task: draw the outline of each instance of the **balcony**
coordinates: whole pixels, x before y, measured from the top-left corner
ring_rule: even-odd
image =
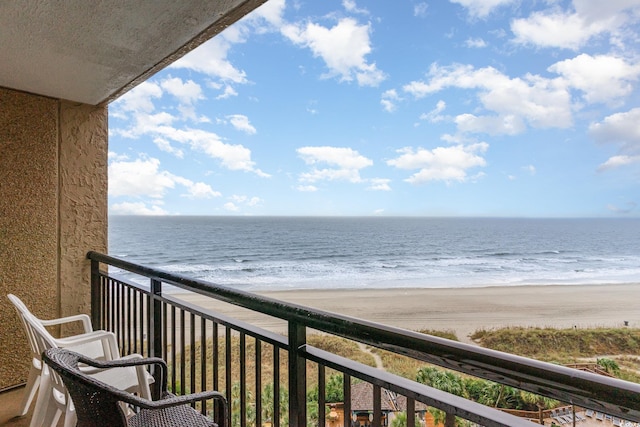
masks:
[[[320,348],[323,341],[337,337],[339,343],[358,343],[406,357],[564,402],[570,418],[577,412],[581,419],[575,425],[608,427],[618,420],[640,423],[640,385],[593,373],[551,364],[384,325],[288,303],[157,270],[98,253],[90,251],[92,319],[95,328],[114,331],[124,354],[137,353],[165,358],[170,368],[169,388],[178,394],[216,388],[225,393],[231,405],[231,426],[352,426],[357,419],[358,425],[387,426],[398,412],[405,412],[407,427],[417,426],[429,407],[442,410],[444,425],[493,426],[533,426],[533,421],[444,392]],[[267,330],[192,303],[181,297],[186,292],[196,293],[224,304],[230,304],[270,318],[276,326]],[[341,386],[342,402],[337,402],[321,390],[337,380]],[[16,391],[0,395],[6,412],[19,395]],[[352,393],[365,388],[368,397],[355,399]],[[10,421],[7,425],[26,425],[26,419]],[[548,426],[554,420],[548,411],[544,416]],[[369,401],[367,408],[353,402]],[[213,408],[198,407],[205,414]],[[0,423],[9,419],[0,413]]]

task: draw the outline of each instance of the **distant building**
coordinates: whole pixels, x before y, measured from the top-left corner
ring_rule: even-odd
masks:
[[[351,411],[349,415],[352,421],[352,426],[365,427],[370,426],[373,419],[373,385],[365,382],[362,382],[351,385]],[[381,389],[381,409],[382,415],[381,426],[389,426],[398,412],[406,412],[407,400],[405,396],[398,395],[395,393],[386,389]],[[330,414],[327,418],[326,427],[334,427],[343,425],[344,413],[344,403],[338,403],[329,405],[331,409]],[[420,402],[415,402],[415,409],[423,425],[427,410],[427,406]]]

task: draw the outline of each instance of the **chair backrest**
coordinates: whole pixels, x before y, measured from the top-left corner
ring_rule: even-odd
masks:
[[[77,419],[77,427],[127,427],[127,419],[121,408],[120,400],[112,387],[83,373],[78,367],[79,359],[79,354],[65,349],[51,348],[44,352],[43,360],[55,373],[61,377],[71,398],[75,404]]]
[[[22,302],[15,296],[10,294],[9,298],[14,304],[24,325],[27,334],[34,353],[34,357],[41,358],[42,353],[49,349],[58,347],[56,340],[46,329],[35,315],[32,314]],[[52,374],[50,377],[52,387],[60,394],[66,395],[66,390],[62,380],[57,374]]]
[[[40,360],[41,355],[41,351],[39,351],[37,340],[35,335],[27,322],[26,317],[35,317],[28,309],[24,303],[16,296],[12,294],[7,295],[8,298],[14,306],[19,317],[24,327],[30,347],[32,353],[32,357],[35,359]]]

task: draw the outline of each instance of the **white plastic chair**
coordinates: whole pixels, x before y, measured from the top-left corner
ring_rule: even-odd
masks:
[[[79,335],[63,338],[55,338],[46,330],[45,326],[59,324],[54,321],[43,321],[34,316],[18,298],[10,294],[9,298],[14,304],[23,323],[32,349],[32,365],[37,369],[32,369],[29,376],[32,387],[26,392],[25,401],[31,401],[35,393],[35,389],[39,388],[38,396],[30,426],[36,427],[57,425],[60,415],[65,414],[64,427],[74,426],[76,422],[75,409],[62,382],[57,375],[52,375],[48,368],[42,364],[41,356],[44,351],[50,348],[68,348],[90,357],[105,360],[121,359],[120,357],[115,335],[107,331],[91,331]],[[151,399],[149,384],[154,380],[142,366],[134,368],[124,368],[115,372],[93,374],[100,380],[120,389],[139,394],[144,398]],[[85,330],[91,330],[91,324],[87,315],[79,315],[64,319],[81,320],[85,326]],[[133,354],[122,359],[141,358],[141,355]],[[32,376],[37,378],[31,381]]]
[[[28,411],[35,396],[39,386],[42,367],[41,354],[38,350],[35,336],[31,332],[24,317],[26,313],[35,317],[28,309],[24,303],[15,295],[9,293],[8,297],[15,307],[19,317],[25,329],[30,347],[32,356],[29,374],[20,408],[19,416],[24,416]],[[37,319],[43,326],[54,326],[77,322],[82,322],[84,335],[93,332],[92,326],[89,317],[85,314],[72,316],[50,320],[45,320]]]

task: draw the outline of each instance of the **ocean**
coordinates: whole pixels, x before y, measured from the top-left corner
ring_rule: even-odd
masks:
[[[167,216],[163,217],[111,216],[109,220],[109,254],[139,264],[248,291],[354,288],[425,288],[576,284],[640,283],[640,219],[515,219],[493,218],[341,217],[271,217]]]

